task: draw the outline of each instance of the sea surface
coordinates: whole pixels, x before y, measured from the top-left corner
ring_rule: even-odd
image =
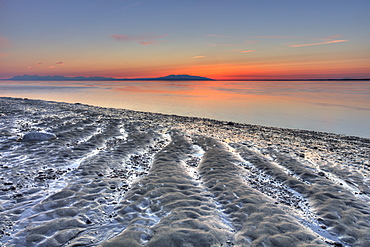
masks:
[[[268,126],[313,130],[370,138],[370,81],[0,81],[0,96],[26,98],[89,104],[97,106],[120,108],[143,111],[189,116],[202,117],[220,120]]]

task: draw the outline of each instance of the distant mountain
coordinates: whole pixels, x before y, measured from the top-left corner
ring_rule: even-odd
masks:
[[[115,78],[107,77],[85,77],[81,76],[77,77],[54,76],[48,76],[28,75],[23,75],[21,76],[15,76],[12,78],[10,78],[10,80],[25,81],[95,81],[112,80],[116,80]]]
[[[205,78],[207,77],[194,76],[183,74],[185,75],[170,75],[163,77],[153,78],[153,80],[163,80],[176,81],[180,81],[189,80],[194,81],[198,80],[205,81],[213,80],[215,79]]]
[[[13,76],[15,77],[8,79],[10,80],[23,81],[124,81],[129,80],[127,81],[138,80],[152,80],[159,81],[157,80],[174,81],[207,81],[214,80],[209,78],[197,76],[193,76],[184,74],[185,75],[169,75],[164,77],[152,78],[145,78],[123,79],[118,79],[110,77],[85,77],[81,76],[77,77],[53,76],[45,76],[31,75]]]

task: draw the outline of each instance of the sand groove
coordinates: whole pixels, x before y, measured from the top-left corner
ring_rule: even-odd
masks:
[[[172,142],[157,154],[152,167],[148,176],[142,179],[134,186],[118,209],[118,219],[125,228],[123,232],[114,238],[103,244],[103,246],[142,246],[143,243],[147,246],[177,246],[181,243],[187,243],[193,246],[217,246],[226,245],[231,235],[231,229],[226,225],[222,221],[215,205],[209,198],[205,189],[186,172],[184,161],[192,151],[192,147],[188,141],[177,132],[172,132]]]
[[[200,173],[206,185],[215,196],[217,201],[223,205],[225,213],[229,215],[236,231],[235,242],[237,245],[246,246],[251,245],[256,246],[260,245],[277,246],[291,246],[295,244],[301,246],[317,246],[324,245],[323,241],[317,238],[315,234],[304,227],[294,218],[288,215],[271,200],[256,190],[244,184],[240,176],[242,172],[237,165],[240,161],[237,157],[227,151],[222,144],[210,138],[204,138],[200,137],[198,142],[206,152],[203,160],[200,166]]]
[[[125,169],[124,174],[112,176],[111,171],[117,169],[121,169],[121,173],[123,173],[121,164],[125,157],[129,157],[134,152],[143,156],[148,145],[152,145],[153,137],[144,133],[132,133],[129,137],[131,141],[124,142],[117,145],[109,150],[103,150],[83,161],[66,179],[68,185],[60,191],[50,196],[36,205],[32,207],[33,214],[32,217],[27,218],[26,229],[18,233],[19,236],[26,235],[26,242],[21,242],[15,241],[15,244],[26,246],[28,242],[30,246],[37,244],[39,246],[60,246],[64,243],[85,245],[97,242],[96,237],[99,236],[99,239],[105,239],[116,230],[113,226],[106,227],[106,222],[111,223],[111,219],[115,216],[115,212],[112,210],[114,206],[122,197],[129,187],[130,183],[129,181],[134,179],[132,176],[136,177],[145,174],[131,171]],[[145,165],[143,162],[137,166]],[[47,238],[42,238],[42,236],[50,236]],[[63,224],[59,223],[62,219]],[[115,159],[111,156],[119,158]],[[121,155],[114,155],[117,153]],[[147,169],[143,167],[142,170]]]
[[[310,219],[312,223],[308,225],[320,234],[334,241],[338,240],[335,236],[342,235],[339,240],[348,244],[355,246],[363,246],[367,244],[369,240],[368,235],[370,232],[365,222],[370,222],[370,217],[369,204],[364,201],[359,200],[355,195],[342,186],[333,182],[329,178],[330,174],[320,171],[316,171],[311,168],[303,166],[300,162],[285,155],[272,150],[269,151],[278,165],[271,163],[265,158],[258,154],[240,145],[238,150],[243,158],[249,161],[255,166],[262,170],[287,186],[302,194],[309,202],[315,217]],[[280,166],[288,169],[289,173],[283,171]],[[321,229],[316,225],[320,225]]]
[[[301,193],[310,199],[313,207],[320,218],[319,222],[329,229],[327,230],[335,235],[339,234],[344,235],[341,240],[352,245],[363,246],[367,244],[369,240],[369,230],[366,222],[370,222],[370,211],[369,204],[357,198],[349,191],[344,186],[336,184],[326,177],[329,175],[322,172],[316,173],[309,169],[308,169],[296,160],[281,154],[271,151],[272,155],[276,157],[276,162],[294,172],[298,176],[309,183],[315,185],[314,188],[302,188]]]

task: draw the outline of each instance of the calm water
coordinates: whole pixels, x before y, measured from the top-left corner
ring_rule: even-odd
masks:
[[[28,82],[0,81],[0,96],[15,97],[20,97],[76,103],[77,102],[100,106],[191,116],[205,117],[214,119],[270,126],[315,130],[359,136],[370,138],[370,81],[257,81],[250,82],[242,81],[183,81],[179,82],[161,81],[101,81],[97,82],[37,81]]]

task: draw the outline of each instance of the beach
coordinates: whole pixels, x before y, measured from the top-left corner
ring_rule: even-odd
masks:
[[[193,117],[188,117],[93,106],[84,104],[0,97],[0,246],[8,246],[216,246],[370,246],[370,139],[315,131],[260,126]]]

